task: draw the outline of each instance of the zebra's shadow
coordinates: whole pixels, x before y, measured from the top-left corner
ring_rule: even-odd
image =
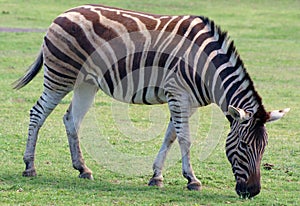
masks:
[[[137,181],[132,178],[112,178],[112,180],[106,180],[99,176],[95,176],[95,180],[91,181],[90,180],[71,177],[40,174],[36,177],[23,177],[18,173],[14,174],[7,174],[1,176],[0,188],[4,185],[7,185],[7,189],[0,189],[8,192],[17,192],[22,191],[22,193],[37,193],[41,194],[45,192],[48,196],[51,192],[55,196],[60,196],[60,193],[71,198],[80,195],[83,200],[85,195],[88,200],[92,195],[98,198],[102,196],[109,196],[113,199],[119,199],[131,201],[133,197],[137,203],[142,202],[145,198],[150,201],[160,204],[183,204],[190,203],[199,204],[210,200],[210,203],[216,203],[235,202],[240,201],[232,191],[223,189],[224,193],[213,192],[204,187],[202,191],[189,191],[182,186],[184,185],[173,185],[169,184],[162,188],[147,186],[146,182],[141,183],[139,176]]]

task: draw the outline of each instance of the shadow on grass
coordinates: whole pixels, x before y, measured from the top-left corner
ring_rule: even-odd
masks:
[[[2,187],[0,182],[0,187],[7,192],[15,192],[21,189],[25,193],[35,193],[37,192],[42,193],[46,192],[49,196],[62,195],[69,198],[80,194],[80,196],[88,198],[93,195],[100,199],[104,197],[109,198],[113,201],[115,199],[122,199],[126,202],[143,203],[147,202],[160,204],[165,203],[189,204],[196,203],[207,204],[212,202],[225,204],[227,202],[239,202],[240,200],[232,192],[224,191],[220,194],[220,190],[205,187],[201,192],[184,190],[184,185],[166,185],[164,188],[150,187],[145,184],[137,181],[133,178],[129,180],[123,180],[118,181],[115,177],[111,180],[103,179],[108,177],[98,177],[93,181],[67,176],[61,176],[57,177],[48,175],[39,175],[36,177],[22,177],[21,174],[1,174],[2,183],[6,185],[6,187]]]

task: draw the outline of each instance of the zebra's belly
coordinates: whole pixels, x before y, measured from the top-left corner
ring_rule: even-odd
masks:
[[[117,100],[122,102],[136,104],[162,104],[167,102],[163,89],[158,87],[144,87],[143,89],[135,90],[131,88],[125,87],[115,87],[112,95],[107,91],[104,89],[102,89],[105,93]]]
[[[139,68],[132,72],[127,72],[124,68],[120,67],[117,71],[112,69],[105,73],[101,67],[99,67],[98,70],[83,72],[84,77],[82,79],[86,80],[89,79],[91,83],[98,85],[99,88],[108,95],[119,101],[127,103],[140,104],[162,104],[167,102],[165,94],[164,86],[165,82],[165,69],[152,69],[151,67],[145,68]]]

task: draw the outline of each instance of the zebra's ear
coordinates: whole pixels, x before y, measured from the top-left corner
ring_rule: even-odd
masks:
[[[234,119],[240,122],[242,122],[248,120],[250,117],[249,112],[248,114],[245,110],[238,108],[237,108],[233,106],[229,105],[228,110],[228,114],[232,116]]]
[[[287,109],[280,110],[276,110],[269,112],[268,111],[269,117],[266,121],[266,122],[270,122],[278,120],[284,116],[284,115],[290,111],[290,108],[285,108]]]

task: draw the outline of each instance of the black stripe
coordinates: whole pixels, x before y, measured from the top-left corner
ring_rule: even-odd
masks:
[[[131,99],[131,103],[133,103],[134,105],[135,101],[136,93],[134,93]]]
[[[142,93],[142,102],[147,105],[151,105],[152,104],[148,102],[146,97],[148,89],[147,91],[147,89],[149,88],[145,87],[144,86]]]
[[[148,91],[148,87],[151,86],[150,89],[151,91],[151,89],[153,86],[154,85],[149,85],[152,73],[152,72],[156,72],[152,70],[154,69],[152,68],[153,69],[147,68],[143,68],[144,72],[144,76],[142,77],[144,80],[142,99],[144,103],[149,105],[150,104],[147,100],[147,96],[146,98]]]
[[[211,41],[211,42],[207,44],[203,50],[204,53],[207,54],[208,57],[212,52],[220,49],[222,45],[223,44],[219,41]]]
[[[165,68],[166,63],[170,55],[171,54],[165,53],[160,53],[160,58],[158,63],[158,67],[161,68]],[[171,51],[170,49],[169,51]]]
[[[38,114],[31,113],[30,116],[30,118],[34,117],[38,117],[38,119],[42,119],[41,118]]]
[[[238,104],[242,106],[239,107],[244,108],[242,107],[251,101],[248,100],[252,100],[250,99],[254,97],[250,96],[244,99],[242,102],[238,100],[242,100],[244,96],[246,96],[248,94],[249,90],[248,88],[243,89],[245,90],[238,92],[240,93],[231,99],[232,102],[237,101],[240,103]]]
[[[179,116],[175,116],[173,117],[177,119],[173,121],[175,122],[175,123],[180,125],[182,128],[182,124],[186,124],[190,123],[187,121],[177,120],[182,118]]]
[[[47,70],[54,74],[62,78],[71,79],[71,80],[75,80],[76,78],[70,76],[57,71],[53,69],[45,64],[45,66],[49,69]]]
[[[71,75],[76,76],[78,75],[78,70],[74,69],[73,68],[73,67],[68,68],[64,63],[63,61],[58,61],[54,58],[47,58],[47,61],[48,63],[53,65],[53,67],[58,68],[61,72],[62,73],[67,73]]]
[[[243,80],[238,81],[233,84],[232,84],[230,88],[226,94],[226,100],[229,105],[232,101],[232,97],[233,95],[240,86],[245,81],[246,77],[245,75],[242,79]],[[231,83],[235,80],[236,80],[237,76],[235,76],[237,75],[233,76],[230,78],[229,79],[226,84],[230,84]],[[224,88],[226,88],[229,86],[224,86]]]
[[[246,175],[245,176],[247,175],[245,174],[249,174],[249,170],[248,166],[240,163],[238,164],[241,169],[242,170],[238,169],[236,171],[239,175],[240,176]]]
[[[204,22],[200,23],[199,23],[194,26],[191,30],[187,37],[186,38],[191,41],[192,41],[199,31],[201,31],[206,25],[206,23]]]
[[[242,170],[236,169],[235,171],[235,175],[238,177],[243,178],[241,179],[247,180],[247,176],[248,172],[247,171],[249,170]]]
[[[43,82],[43,86],[49,90],[53,91],[53,88],[50,87],[44,83]]]
[[[43,112],[36,108],[36,107],[35,105],[32,109],[36,111],[37,113],[42,114],[43,114]],[[41,108],[41,106],[37,101],[37,105],[39,105]]]
[[[180,70],[185,82],[186,82],[192,91],[195,97],[200,104],[200,100],[196,92],[195,88],[194,83],[190,81],[190,77],[191,78],[193,74],[193,70],[188,64],[188,68],[185,67],[185,63],[184,61],[180,61]],[[186,70],[186,69],[188,69],[188,74]]]
[[[58,59],[65,63],[69,64],[70,65],[79,70],[81,69],[81,64],[80,64],[74,60],[64,53],[53,44],[52,43],[46,36],[44,39],[44,41],[47,47],[52,54],[54,56]]]
[[[107,71],[103,76],[104,80],[105,78],[106,83],[109,88],[110,94],[113,95],[114,91],[114,87],[110,71]]]
[[[53,29],[50,28],[50,32],[58,39],[67,44],[68,48],[81,59],[82,59],[84,63],[86,61],[86,57],[78,50],[68,38],[59,33]]]
[[[178,100],[173,98],[172,96],[172,98],[168,98],[168,103],[174,102],[178,102]],[[171,105],[174,107],[180,107],[177,105]]]
[[[156,53],[155,51],[148,51],[147,54],[145,65],[145,67],[149,67],[153,66],[153,63]]]
[[[178,111],[172,110],[172,113],[177,114],[181,114],[182,112],[183,111]]]
[[[114,74],[115,79],[117,78],[115,77],[119,77],[121,81],[127,76],[127,74],[126,67],[127,69],[126,61],[126,57],[122,57],[124,58],[119,59],[117,63],[118,65],[118,71],[114,68],[116,67],[112,67],[112,70]]]
[[[141,67],[140,63],[141,63],[143,52],[136,52],[133,54],[129,54],[132,55],[133,55],[132,68],[131,67],[132,72],[133,72],[138,69],[144,69],[139,67]],[[136,50],[138,49],[136,48],[135,48]],[[147,69],[146,67],[145,69]]]
[[[200,47],[204,41],[214,35],[210,32],[207,32],[202,34],[196,39],[195,43],[199,46],[197,47]]]
[[[77,23],[73,22],[66,17],[59,17],[55,19],[54,22],[55,23],[60,26],[63,30],[75,38],[78,44],[86,51],[88,55],[92,55],[95,50],[95,49],[91,43],[88,39],[85,32]]]
[[[201,78],[201,74],[196,73],[195,78],[195,82],[197,90],[200,96],[200,98],[199,100],[199,97],[197,97],[197,99],[199,102],[200,103],[201,103],[200,100],[201,98],[202,102],[203,100],[204,105],[201,106],[204,106],[208,104],[208,102],[206,100],[204,92],[207,92],[208,94],[208,91],[205,84],[204,85]]]
[[[43,110],[43,112],[45,112],[43,107],[39,102],[38,100],[36,104]],[[35,107],[36,111],[37,109],[39,113],[43,113],[39,110]]]
[[[157,102],[162,104],[163,103],[165,102],[159,97],[159,92],[161,88],[159,87],[155,87],[154,90],[155,97]]]
[[[42,95],[41,94],[40,99],[45,102],[46,102]],[[43,93],[44,95],[44,92]]]
[[[59,82],[58,82],[51,78],[46,75],[44,75],[44,78],[50,82],[56,85],[67,88],[68,87],[70,86],[68,85],[63,84]]]

